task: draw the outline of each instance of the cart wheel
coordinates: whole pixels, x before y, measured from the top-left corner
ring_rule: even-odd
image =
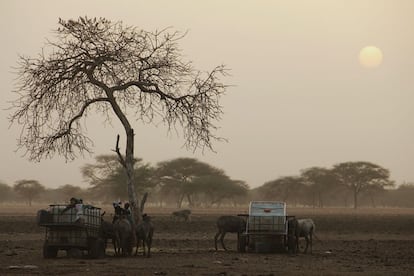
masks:
[[[44,242],[43,251],[43,257],[46,258],[55,258],[57,257],[58,249],[56,247],[50,246],[49,246],[47,241]]]
[[[71,248],[66,251],[67,252],[67,256],[70,258],[82,258],[83,254],[82,250],[78,248]]]
[[[238,241],[238,252],[244,253],[245,251],[246,253],[247,240],[247,236],[243,235],[240,235]]]
[[[99,239],[92,239],[90,243],[89,252],[89,256],[94,259],[101,258],[105,257],[105,247],[104,242],[103,240],[98,238]]]

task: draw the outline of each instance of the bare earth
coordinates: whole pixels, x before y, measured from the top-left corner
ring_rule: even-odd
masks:
[[[176,221],[168,214],[173,210],[148,208],[147,213],[151,215],[156,229],[151,258],[145,258],[141,255],[130,257],[114,257],[111,244],[108,248],[106,258],[95,260],[85,258],[75,259],[67,257],[65,252],[59,252],[58,258],[50,260],[42,258],[42,248],[45,229],[35,224],[35,212],[42,207],[29,209],[21,207],[2,206],[0,216],[0,275],[400,275],[414,275],[414,210],[390,209],[357,210],[329,209],[323,210],[301,209],[288,209],[288,215],[295,215],[299,218],[312,217],[317,225],[316,234],[319,240],[314,241],[313,254],[300,254],[293,256],[286,254],[270,254],[242,253],[236,252],[236,234],[228,234],[225,239],[230,251],[219,250],[215,253],[213,239],[216,231],[215,222],[219,215],[244,213],[244,210],[225,209],[194,210],[191,222]],[[107,214],[112,211],[108,208]]]

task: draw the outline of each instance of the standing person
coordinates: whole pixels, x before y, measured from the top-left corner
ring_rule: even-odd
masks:
[[[132,226],[132,215],[130,207],[130,205],[127,201],[124,205],[124,213],[126,217],[131,224]]]
[[[121,207],[122,203],[121,201],[114,201],[113,203],[114,211],[114,215],[112,223],[113,223],[120,218],[123,213],[123,208]]]
[[[83,200],[81,199],[79,199],[75,205],[76,213],[75,222],[82,223],[84,221],[83,216]]]

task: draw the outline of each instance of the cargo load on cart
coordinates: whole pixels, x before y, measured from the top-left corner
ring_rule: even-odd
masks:
[[[68,255],[79,255],[84,256],[86,251],[88,257],[95,258],[103,257],[105,253],[105,249],[104,242],[101,236],[101,209],[93,206],[81,203],[71,204],[67,205],[61,204],[51,204],[48,209],[38,211],[37,216],[37,222],[39,226],[45,227],[45,237],[43,249],[43,256],[46,258],[52,258],[57,257],[59,250],[65,250]]]

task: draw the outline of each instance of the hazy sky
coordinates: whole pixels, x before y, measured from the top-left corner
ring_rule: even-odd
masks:
[[[103,17],[150,31],[170,27],[188,33],[180,45],[186,58],[193,61],[196,68],[207,71],[220,64],[226,64],[231,70],[231,76],[224,81],[231,85],[222,101],[224,115],[217,134],[228,139],[227,143],[215,143],[216,152],[196,153],[183,149],[184,138],[175,134],[168,136],[165,126],[148,126],[135,122],[136,141],[135,154],[151,164],[179,157],[193,157],[225,170],[231,178],[245,180],[252,188],[282,176],[297,175],[303,169],[314,166],[330,167],[337,163],[351,161],[370,161],[391,170],[391,177],[399,183],[414,180],[414,49],[414,1],[409,0],[277,1],[252,0],[168,1],[61,1],[49,0],[41,1],[1,0],[0,5],[0,27],[2,39],[1,49],[0,78],[2,89],[0,122],[1,130],[0,180],[10,185],[21,179],[36,179],[46,186],[53,187],[70,184],[86,187],[79,169],[82,165],[93,162],[95,154],[110,154],[115,145],[117,134],[125,134],[116,119],[111,127],[98,118],[91,118],[87,121],[88,133],[95,143],[94,156],[86,156],[69,163],[59,156],[37,163],[30,163],[16,147],[20,126],[9,127],[7,102],[15,96],[12,92],[15,78],[12,68],[16,63],[18,54],[33,56],[39,53],[47,37],[52,39],[59,18],[68,19],[86,15],[90,17]],[[374,45],[383,51],[383,63],[378,67],[369,69],[361,66],[357,60],[360,49],[368,45]]]

